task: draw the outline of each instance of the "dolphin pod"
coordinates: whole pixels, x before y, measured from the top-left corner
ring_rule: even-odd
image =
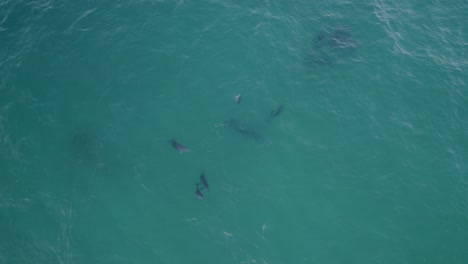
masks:
[[[226,126],[232,130],[248,138],[258,141],[263,139],[263,135],[253,128],[246,125],[237,119],[236,118],[232,118],[227,122]],[[195,194],[196,198],[200,200],[204,200],[204,190],[209,191],[209,185],[204,173],[204,171],[202,171],[199,177],[199,182],[195,183]],[[183,145],[174,139],[171,139],[169,142],[174,149],[178,150],[180,154],[190,151],[187,147]],[[270,112],[268,119],[270,121],[278,117],[282,113],[284,109],[283,105],[279,105],[274,109]],[[241,101],[241,95],[239,94],[233,97],[238,105]],[[319,39],[323,38],[323,36],[320,36]]]

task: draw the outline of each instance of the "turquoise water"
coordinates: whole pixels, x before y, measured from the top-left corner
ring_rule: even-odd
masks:
[[[0,263],[429,263],[468,263],[468,76],[467,39],[468,3],[464,1],[373,1],[358,3],[354,1],[70,1],[40,0],[34,1],[0,0]],[[194,190],[203,170],[211,189],[202,191],[205,199],[197,200]],[[171,147],[169,141],[173,138],[191,150],[181,154]],[[273,119],[269,114],[282,105],[284,110]],[[238,93],[243,97],[238,105],[233,98]]]

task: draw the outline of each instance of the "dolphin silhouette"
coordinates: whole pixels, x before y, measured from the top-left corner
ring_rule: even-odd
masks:
[[[170,142],[172,146],[173,147],[179,151],[181,153],[183,153],[189,151],[189,149],[184,146],[180,144],[176,141],[173,138]]]
[[[249,138],[251,138],[257,141],[263,139],[263,136],[256,131],[248,127],[247,127],[240,123],[235,119],[231,119],[229,122],[229,127],[235,131]]]
[[[200,192],[200,188],[197,186],[196,192],[195,192],[197,199],[203,200],[204,198],[204,197],[201,191]]]
[[[276,118],[279,114],[280,115],[283,110],[283,106],[281,104],[276,110],[272,110],[270,113],[270,119]]]
[[[238,105],[240,103],[242,98],[241,99],[241,94],[238,94],[234,96],[234,99]]]
[[[205,176],[204,177],[204,172],[202,172],[200,176],[200,180],[202,187],[208,191],[209,191],[209,187]]]

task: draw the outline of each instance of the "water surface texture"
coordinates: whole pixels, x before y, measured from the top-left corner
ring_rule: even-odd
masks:
[[[47,263],[105,264],[109,263],[230,264],[373,263],[377,264],[422,263],[468,263],[468,4],[467,0],[440,1],[280,1],[260,0],[142,1],[0,0],[0,264]],[[202,171],[207,182],[199,182]]]

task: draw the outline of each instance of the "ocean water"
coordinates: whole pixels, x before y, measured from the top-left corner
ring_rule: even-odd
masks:
[[[445,1],[277,1],[261,0],[142,1],[1,0],[0,5],[0,264],[21,263],[243,263],[275,264],[290,263],[468,263],[468,2],[463,0]],[[209,190],[201,189],[204,199],[196,199],[195,190],[202,170],[209,184]],[[190,149],[181,154],[170,145],[171,138]],[[242,95],[238,105],[233,96]]]

